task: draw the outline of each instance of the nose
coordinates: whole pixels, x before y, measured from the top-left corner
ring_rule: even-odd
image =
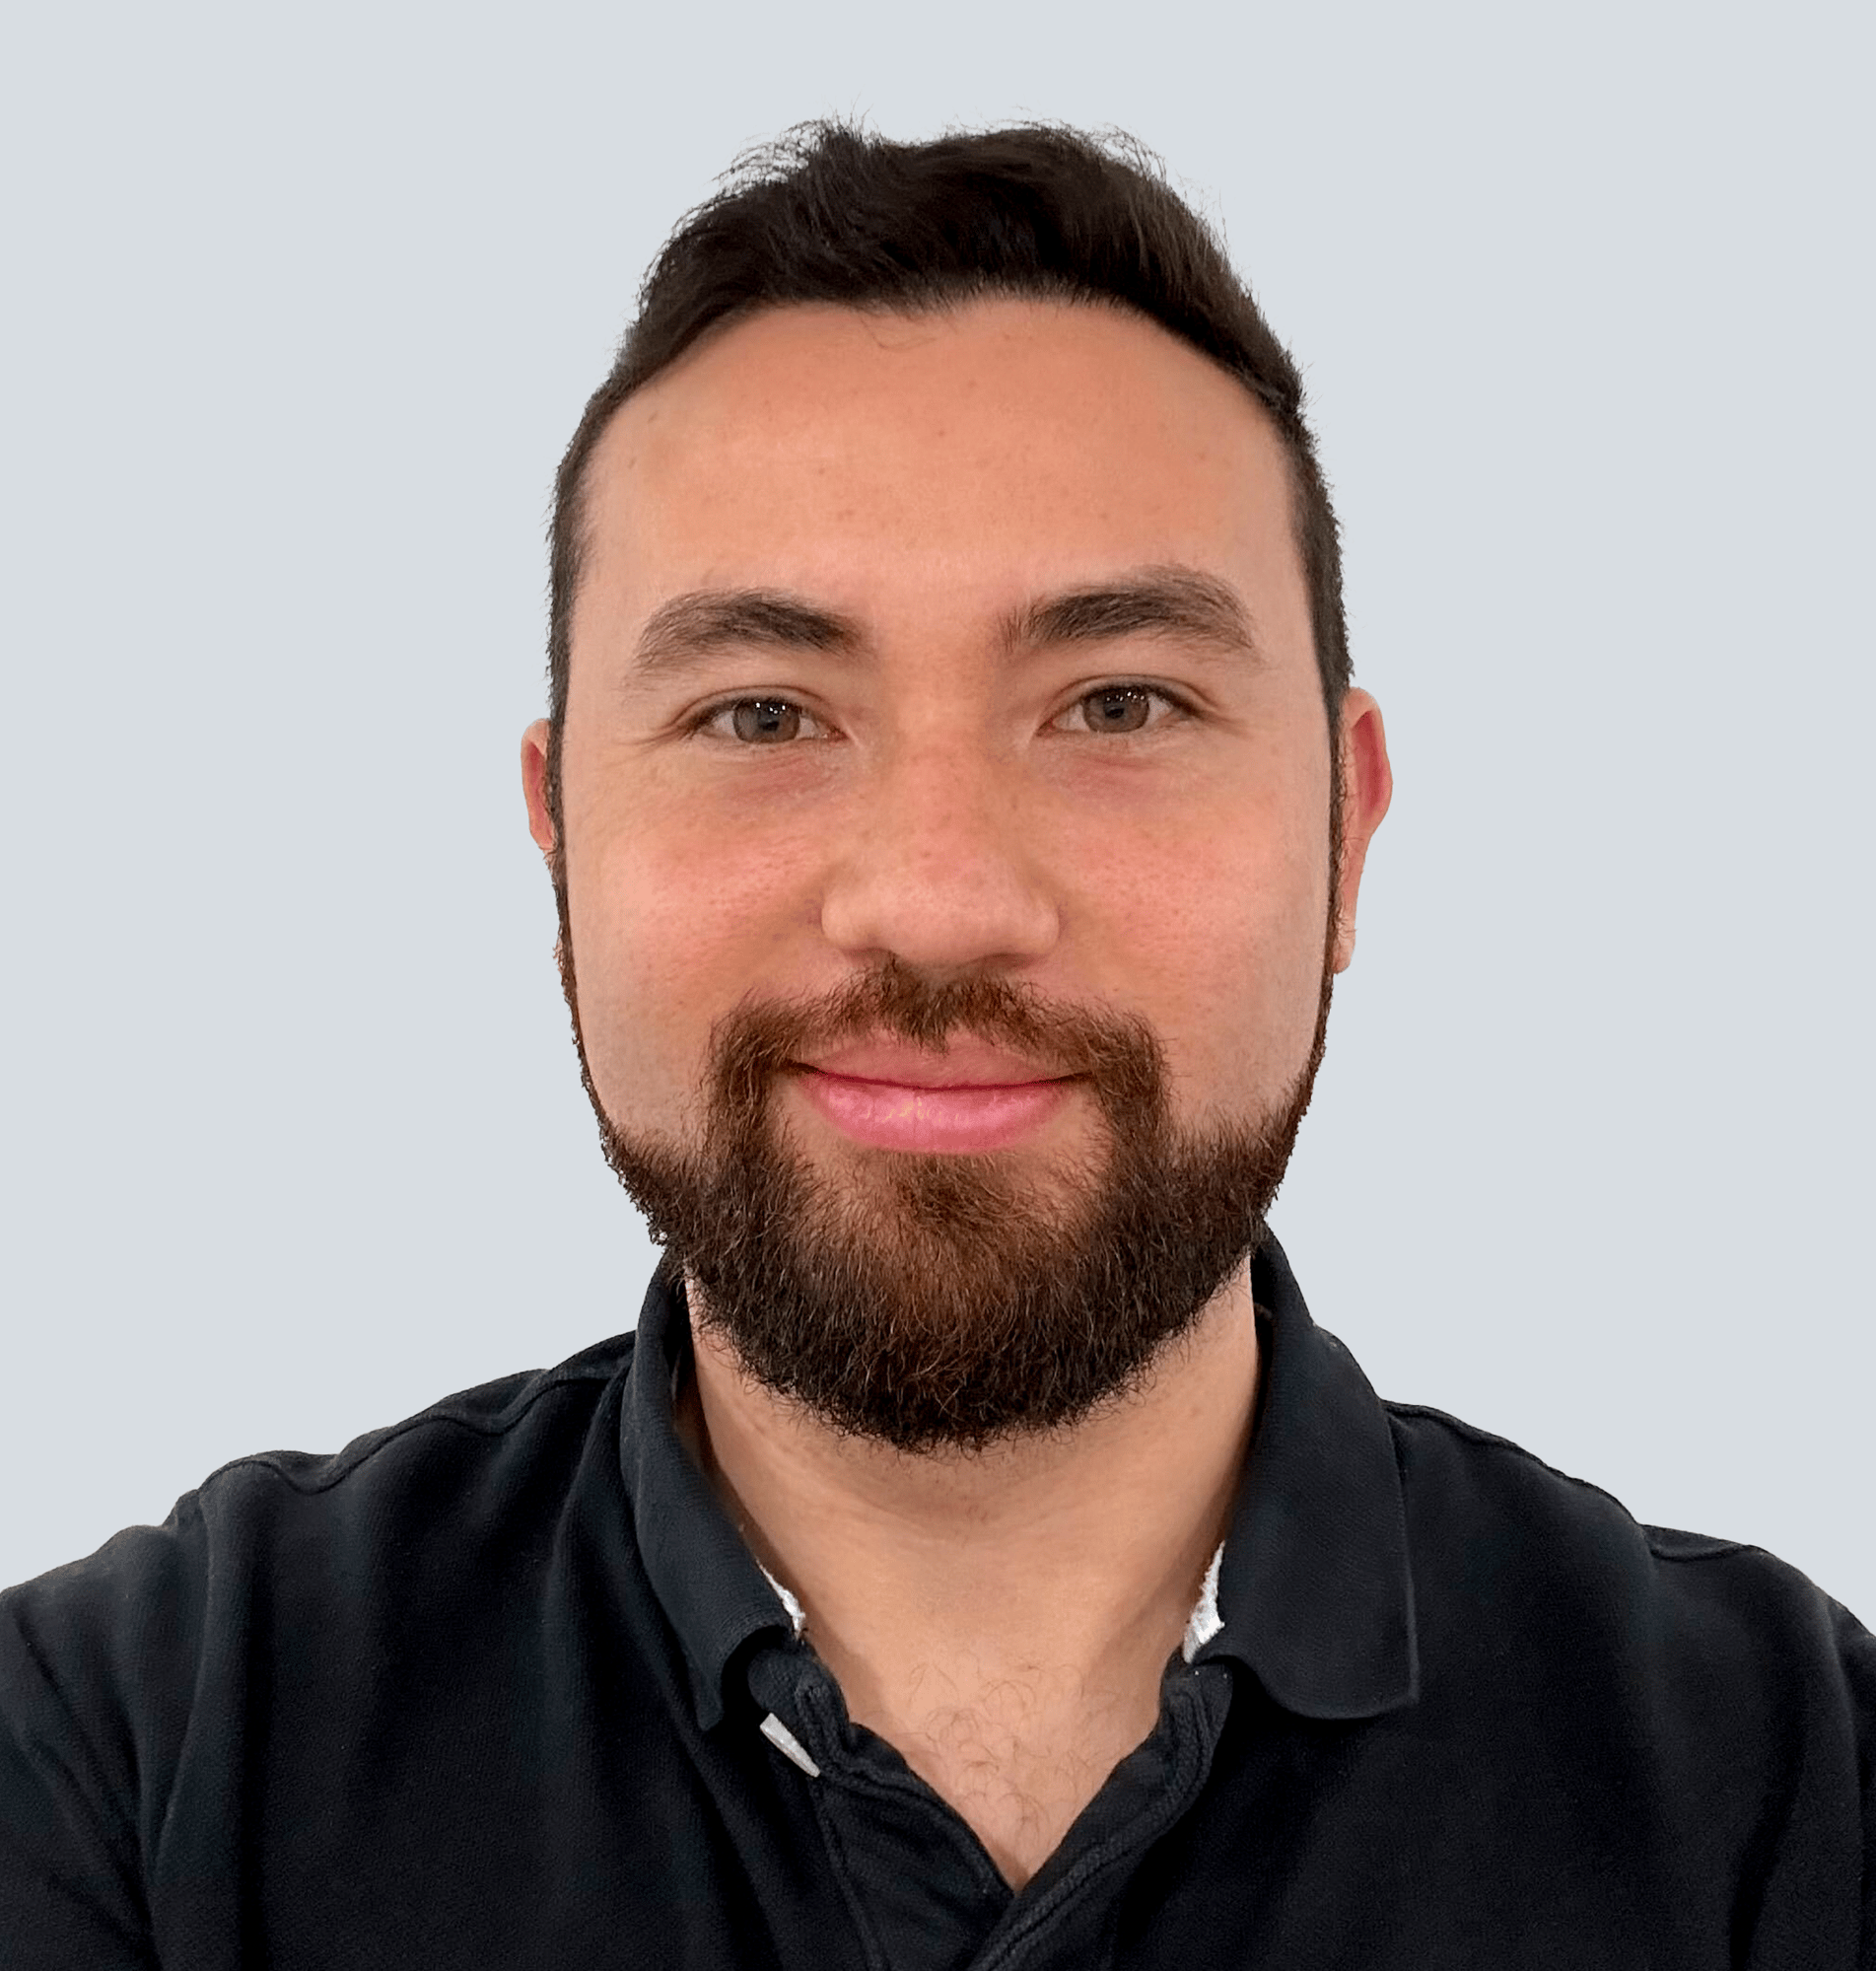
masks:
[[[914,967],[944,968],[1031,962],[1051,950],[1059,934],[1058,909],[1047,880],[1047,820],[1022,784],[1020,769],[960,744],[898,748],[866,789],[857,823],[832,861],[821,903],[821,928],[831,944],[858,963],[875,962],[888,951]]]

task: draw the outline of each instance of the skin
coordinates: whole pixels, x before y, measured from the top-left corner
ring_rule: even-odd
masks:
[[[1003,299],[916,319],[817,307],[771,311],[715,331],[618,413],[591,461],[590,561],[576,608],[563,768],[564,858],[585,1048],[596,1097],[622,1133],[694,1143],[713,1023],[751,994],[827,995],[888,953],[933,980],[985,970],[1018,981],[1054,1007],[1119,1009],[1146,1021],[1163,1048],[1177,1123],[1265,1114],[1300,1074],[1313,1039],[1332,903],[1334,969],[1353,956],[1357,885],[1392,788],[1379,708],[1357,689],[1328,732],[1280,441],[1243,387],[1156,325],[1118,311]],[[722,1337],[700,1327],[679,1426],[761,1560],[794,1590],[855,1719],[882,1735],[969,1822],[1011,1884],[1025,1882],[1157,1714],[1159,1681],[1225,1525],[1246,1452],[1260,1368],[1247,1272],[1241,1268],[1139,1389],[1071,1429],[963,1455],[909,1452],[836,1434],[749,1377]],[[1228,582],[1256,625],[1256,658],[1161,632],[1004,656],[993,628],[1011,606],[1063,589],[1173,563]],[[634,642],[655,607],[677,593],[725,584],[789,590],[860,620],[873,649],[869,663],[758,647],[725,650],[694,675],[635,681]],[[988,1160],[1066,1212],[1102,1164],[1098,1108],[1074,1099],[1034,1137]],[[878,1163],[780,1087],[786,1145],[849,1199],[886,1209]],[[735,695],[784,696],[810,715],[786,746],[685,734],[686,719]],[[1092,730],[1085,695],[1118,684],[1163,687],[1191,710],[1154,700],[1144,733]],[[543,795],[544,721],[521,746],[530,830],[545,855],[558,846]],[[1330,744],[1340,745],[1345,777],[1341,870],[1329,857]]]

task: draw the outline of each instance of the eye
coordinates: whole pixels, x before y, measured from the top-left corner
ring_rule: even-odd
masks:
[[[730,730],[715,735],[752,746],[785,743],[798,738],[802,720],[813,717],[793,701],[779,697],[754,697],[728,701],[702,711],[685,729],[692,734],[705,733],[728,717]]]
[[[690,734],[711,734],[746,747],[788,744],[800,737],[803,719],[818,727],[820,722],[796,702],[778,695],[733,699],[706,708],[690,721],[686,729]],[[1194,716],[1191,707],[1173,693],[1161,687],[1139,684],[1119,684],[1099,688],[1077,699],[1071,711],[1087,710],[1086,732],[1124,737],[1153,733]],[[1154,699],[1171,708],[1172,718],[1148,725]],[[729,730],[720,729],[727,718]]]
[[[1161,687],[1139,684],[1120,684],[1102,687],[1077,699],[1071,711],[1087,710],[1087,731],[1128,737],[1137,734],[1154,732],[1193,716],[1191,706]],[[1172,709],[1173,717],[1152,728],[1148,723],[1152,701],[1157,699]]]

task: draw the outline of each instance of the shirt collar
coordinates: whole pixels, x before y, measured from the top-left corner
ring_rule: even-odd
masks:
[[[1194,1660],[1232,1656],[1249,1666],[1272,1698],[1293,1714],[1324,1721],[1381,1716],[1419,1699],[1419,1668],[1414,1596],[1401,1479],[1386,1410],[1345,1345],[1313,1322],[1281,1245],[1271,1236],[1255,1257],[1252,1275],[1262,1353],[1259,1411],[1219,1571],[1216,1599],[1222,1625]]]
[[[1252,1264],[1263,1362],[1259,1409],[1244,1476],[1215,1581],[1216,1628],[1203,1598],[1186,1639],[1193,1661],[1231,1657],[1247,1665],[1278,1704],[1298,1715],[1327,1721],[1373,1717],[1414,1702],[1418,1695],[1418,1653],[1401,1483],[1386,1414],[1359,1368],[1339,1340],[1313,1323],[1282,1248],[1270,1237]],[[689,1363],[689,1321],[681,1275],[665,1254],[646,1291],[621,1420],[620,1456],[646,1573],[687,1657],[699,1728],[710,1729],[725,1716],[725,1676],[742,1645],[764,1632],[795,1633],[784,1595],[761,1568],[678,1438],[673,1411],[673,1381]]]
[[[724,1681],[730,1659],[748,1639],[768,1630],[793,1631],[786,1606],[677,1435],[673,1404],[675,1377],[689,1366],[689,1318],[681,1275],[666,1252],[654,1273],[640,1314],[621,1417],[621,1466],[635,1520],[640,1556],[655,1592],[681,1645],[689,1668],[699,1726],[709,1730],[725,1716]]]

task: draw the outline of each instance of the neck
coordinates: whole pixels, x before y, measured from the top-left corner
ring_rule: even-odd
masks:
[[[749,1379],[727,1345],[706,1330],[695,1332],[694,1371],[680,1403],[679,1428],[759,1558],[804,1606],[808,1638],[842,1684],[852,1715],[896,1719],[910,1689],[936,1665],[957,1682],[977,1663],[989,1678],[1027,1663],[1101,1688],[1156,1683],[1166,1657],[1178,1645],[1212,1555],[1225,1532],[1246,1452],[1260,1363],[1247,1268],[1241,1271],[1128,1400],[1057,1435],[997,1444],[974,1457],[947,1450],[916,1455],[839,1436]]]

